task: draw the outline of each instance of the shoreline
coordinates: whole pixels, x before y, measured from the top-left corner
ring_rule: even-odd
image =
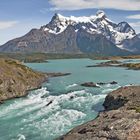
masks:
[[[62,73],[60,72],[56,73],[54,72],[50,73],[46,73],[35,71],[18,61],[17,60],[0,58],[0,64],[3,66],[0,68],[0,72],[2,73],[0,76],[0,105],[4,103],[5,101],[14,99],[19,98],[26,97],[29,93],[30,91],[41,88],[43,83],[48,81],[48,78],[50,78],[62,76],[67,76],[71,74],[72,73]],[[6,79],[5,77],[6,75]]]
[[[122,87],[112,92],[107,95],[103,104],[103,105],[105,109],[104,111],[99,112],[98,116],[93,120],[90,121],[74,128],[66,134],[56,139],[57,140],[73,140],[71,139],[78,140],[86,140],[84,139],[93,140],[127,140],[139,140],[140,136],[140,101],[139,103],[140,97],[140,93],[139,95],[140,90],[140,86],[131,86],[127,87]]]
[[[29,90],[32,90],[38,88],[42,85],[43,82],[47,81],[48,77],[47,74],[46,74],[32,70],[32,69],[24,65],[20,62],[16,60],[5,58],[0,58],[0,66],[1,64],[0,71],[1,75],[0,76],[0,104],[4,103],[4,101],[16,98],[18,98],[26,96],[28,94]]]
[[[36,62],[41,63],[48,63],[47,59],[48,60],[61,59],[83,59],[81,58],[85,59],[86,58],[94,60],[113,60],[130,59],[140,59],[140,55],[136,55],[120,56],[106,56],[91,54],[63,54],[62,52],[62,54],[41,53],[0,53],[0,58],[6,58],[19,60],[20,62],[31,63],[38,63]]]
[[[20,94],[13,97],[9,97],[9,98],[2,100],[4,99],[0,100],[0,105],[5,103],[5,101],[12,100],[14,99],[26,97],[29,93],[29,92],[33,90],[39,89],[43,86],[40,86],[49,79],[47,77],[45,80],[39,83],[36,87],[30,88],[26,90],[22,93],[22,96],[20,92]],[[44,78],[45,78],[45,77],[44,76]]]
[[[128,70],[140,70],[140,63],[124,63],[120,61],[113,60],[109,60],[111,61],[103,62],[93,65],[90,65],[86,66],[87,68],[98,67],[113,67],[126,68]]]
[[[5,103],[5,101],[7,101],[15,99],[22,98],[26,97],[29,93],[30,91],[40,89],[43,87],[41,85],[45,82],[49,80],[47,78],[37,86],[33,88],[29,89],[26,90],[23,95],[17,95],[16,97],[12,97],[4,100],[0,100],[0,105]]]
[[[18,95],[15,97],[11,97],[7,99],[3,100],[0,100],[0,105],[4,103],[6,101],[14,99],[26,97],[29,93],[30,91],[40,89],[43,87],[41,86],[43,83],[48,81],[48,78],[59,77],[63,76],[67,76],[71,74],[72,73],[46,73],[46,76],[44,78],[46,79],[42,79],[44,80],[40,82],[36,87],[27,89],[24,94],[20,95]]]

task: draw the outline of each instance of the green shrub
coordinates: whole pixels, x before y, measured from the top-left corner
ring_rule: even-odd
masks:
[[[3,82],[0,78],[0,86]]]

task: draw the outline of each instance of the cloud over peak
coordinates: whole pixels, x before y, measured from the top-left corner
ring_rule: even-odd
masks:
[[[136,14],[138,15],[132,15],[126,17],[129,19],[140,19],[140,14]]]
[[[140,10],[140,1],[138,0],[49,0],[49,2],[52,6],[51,10],[73,10],[88,9],[95,8],[99,9],[103,8],[106,9],[110,9],[127,10],[132,10],[130,11],[136,10]]]
[[[14,26],[19,22],[17,21],[0,21],[0,30],[9,28]]]

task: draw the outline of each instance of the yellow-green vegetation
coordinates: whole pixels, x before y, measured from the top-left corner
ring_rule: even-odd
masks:
[[[98,56],[94,58],[98,60],[100,59],[101,60],[115,60],[128,59],[140,59],[140,55],[129,55],[127,56]]]
[[[46,75],[39,72],[34,71],[26,66],[25,66],[20,62],[16,60],[10,59],[8,59],[0,58],[0,101],[12,98],[19,97],[26,95],[26,91],[32,89],[39,87],[42,82],[46,79]]]
[[[0,53],[0,58],[9,58],[16,59],[23,62],[28,63],[28,62],[35,63],[46,62],[46,60],[51,59],[62,59],[79,58],[88,58],[96,60],[111,60],[128,59],[139,59],[140,57],[140,55],[136,55],[122,56],[105,56],[97,54],[96,55],[94,54],[64,54],[48,53]]]
[[[40,53],[25,53],[27,54],[21,53],[0,53],[0,58],[10,58],[18,60],[22,62],[29,63],[37,63],[46,62],[46,60],[51,59],[62,59],[66,58],[64,59],[77,58],[90,58],[94,55],[82,54],[56,54]]]
[[[42,62],[46,62],[47,56],[46,54],[42,53],[32,53],[26,54],[22,53],[24,54],[18,53],[0,53],[0,58],[9,58],[18,60],[22,62],[27,62],[28,63],[29,62],[34,63],[35,62],[39,63]]]
[[[137,113],[140,113],[140,107],[137,107],[136,110]]]
[[[119,65],[119,66],[123,67],[127,67],[128,69],[139,70],[140,70],[140,63],[127,63]]]
[[[135,110],[137,112],[135,113],[140,113],[140,106],[131,106],[133,107],[128,107],[129,110]]]

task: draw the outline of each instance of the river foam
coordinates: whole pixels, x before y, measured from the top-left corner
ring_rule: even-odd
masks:
[[[45,98],[45,101],[42,102],[43,106],[40,110],[37,111],[32,114],[30,114],[26,120],[23,121],[26,122],[27,126],[25,127],[34,127],[39,130],[37,131],[44,132],[50,137],[54,135],[63,134],[66,130],[66,129],[70,130],[71,126],[74,126],[74,122],[76,127],[76,121],[79,121],[85,118],[86,117],[86,112],[92,112],[91,108],[92,108],[93,105],[99,102],[103,99],[104,99],[106,95],[94,95],[84,90],[78,90],[80,91],[69,92],[69,93],[56,96],[50,95],[49,96]],[[37,121],[40,117],[43,118],[38,121]],[[44,98],[42,99],[43,101],[44,99]],[[45,102],[46,104],[43,103]],[[47,104],[50,103],[49,105]],[[29,122],[29,126],[28,124]]]
[[[22,131],[30,131],[30,128],[34,129],[34,131],[38,131],[39,134],[40,132],[41,137],[48,138],[49,140],[49,137],[58,136],[66,131],[68,131],[73,127],[78,125],[79,123],[78,122],[82,123],[88,117],[87,114],[91,114],[91,118],[95,117],[95,114],[97,114],[96,109],[94,111],[94,109],[98,103],[102,102],[106,96],[106,94],[94,94],[85,89],[82,90],[72,91],[65,94],[57,95],[53,95],[48,91],[46,87],[41,87],[43,88],[32,91],[27,97],[21,99],[15,100],[15,101],[0,112],[0,117],[5,116],[4,120],[5,119],[9,119],[14,117],[17,118],[23,118],[20,120],[20,126],[19,124],[20,129],[18,137],[19,140],[23,140],[26,139],[22,133]],[[104,90],[101,92],[105,93],[108,92]],[[114,90],[112,89],[108,89],[109,91]],[[19,122],[16,122],[18,123],[14,125],[17,125]],[[72,87],[77,85],[72,84],[74,85]]]

